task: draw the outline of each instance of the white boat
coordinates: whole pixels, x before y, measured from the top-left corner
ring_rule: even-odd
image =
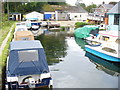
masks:
[[[91,43],[91,45],[94,44],[92,45],[96,44],[107,43],[112,42],[116,42],[116,41],[118,38],[118,33],[120,32],[116,31],[99,31],[97,38],[96,36],[87,37],[86,40],[90,46]],[[96,42],[96,43],[95,44],[95,42]]]
[[[94,55],[109,61],[120,62],[120,56],[119,58],[120,49],[118,47],[120,43],[120,37],[118,36],[119,34],[118,33],[120,32],[114,31],[103,31],[105,32],[100,32],[97,38],[93,39],[90,39],[89,37],[88,41],[92,40],[90,41],[95,42],[101,43],[101,44],[97,46],[93,45],[85,45],[85,50],[90,53]]]
[[[29,41],[17,41],[11,42],[10,47],[10,52],[9,56],[7,60],[6,75],[7,84],[6,85],[6,89],[8,86],[8,89],[13,90],[29,88],[34,88],[47,87],[51,87],[52,85],[52,80],[51,76],[46,60],[46,58],[44,50],[40,42],[40,41],[35,40],[31,40]]]

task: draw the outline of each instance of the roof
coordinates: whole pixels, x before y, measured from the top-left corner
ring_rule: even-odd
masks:
[[[50,5],[49,7],[50,11],[53,11],[51,12],[60,10],[62,11],[65,11],[73,13],[89,13],[87,11],[80,6],[74,6],[60,5]],[[50,10],[50,8],[51,8],[51,9]],[[46,11],[46,10],[45,9],[45,11]],[[48,11],[48,10],[47,9],[47,11]]]
[[[28,49],[39,48],[43,48],[43,47],[40,41],[36,40],[32,40],[28,41],[14,41],[10,43],[10,50],[15,50],[24,49]]]
[[[89,13],[87,11],[80,6],[70,6],[66,8],[67,11],[73,13]]]
[[[25,15],[32,14],[43,14],[35,11],[32,12],[28,13]]]
[[[102,4],[102,6],[106,9],[110,9],[115,5],[111,4]]]
[[[109,10],[108,14],[120,14],[120,0],[113,8]]]
[[[12,14],[20,14],[22,13],[18,13],[14,12],[15,13],[9,13]]]

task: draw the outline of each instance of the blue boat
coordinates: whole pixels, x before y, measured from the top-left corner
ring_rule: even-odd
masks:
[[[51,76],[46,59],[46,56],[42,44],[41,46],[41,42],[37,40],[31,40],[29,41],[14,41],[10,43],[10,53],[7,61],[6,74],[6,78],[7,82],[6,86],[7,86],[6,88],[14,90],[12,89],[14,89],[29,88],[34,88],[47,87],[51,87],[52,85],[52,80]]]
[[[88,52],[96,56],[106,60],[116,62],[120,62],[120,59],[118,55],[119,53],[118,54],[117,50],[109,48],[110,47],[103,47],[99,46],[95,47],[88,45],[86,45],[85,48],[86,52]],[[108,50],[109,50],[109,51],[108,52]]]

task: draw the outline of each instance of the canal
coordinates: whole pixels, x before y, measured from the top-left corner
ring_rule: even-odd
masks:
[[[84,44],[85,46],[86,42],[80,39],[72,37],[74,36],[69,35],[65,32],[51,32],[47,31],[47,32],[41,35],[36,37],[36,40],[40,40],[44,48],[46,53],[49,66],[51,74],[52,74],[53,82],[53,87],[56,88],[118,88],[118,78],[120,74],[120,65],[116,63],[107,62],[107,61],[101,59],[90,54],[85,52],[84,48]]]

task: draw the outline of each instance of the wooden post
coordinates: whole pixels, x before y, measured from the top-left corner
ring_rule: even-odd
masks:
[[[9,20],[9,4],[8,0],[7,1],[7,8],[8,18],[8,22]]]

